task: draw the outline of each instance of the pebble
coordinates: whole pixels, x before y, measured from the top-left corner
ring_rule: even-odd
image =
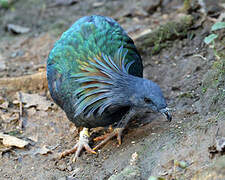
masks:
[[[0,61],[0,71],[7,69],[6,68],[5,62],[4,61]]]
[[[61,177],[57,180],[67,180],[67,178],[65,177]]]
[[[67,168],[68,171],[72,171],[73,170],[71,166],[69,165]]]
[[[70,176],[74,176],[82,169],[79,168],[77,168],[72,171],[72,175]]]
[[[59,164],[58,167],[59,170],[64,171],[66,168],[67,170],[66,164],[64,162],[63,164]]]

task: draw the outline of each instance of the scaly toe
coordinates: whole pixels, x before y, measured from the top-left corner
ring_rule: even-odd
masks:
[[[67,156],[68,155],[76,152],[78,145],[77,143],[74,147],[68,150],[66,150],[59,154],[58,158],[61,159]]]
[[[60,159],[70,154],[75,153],[75,155],[73,159],[73,162],[76,161],[76,160],[79,156],[82,150],[83,149],[84,149],[90,153],[95,154],[97,153],[92,149],[90,147],[88,144],[89,142],[89,136],[88,129],[86,128],[84,128],[80,133],[79,141],[77,143],[74,147],[61,153],[59,156],[59,160]]]
[[[94,150],[90,148],[90,146],[86,143],[82,143],[78,144],[78,147],[72,161],[75,162],[78,158],[82,150],[83,149],[84,149],[88,152],[93,154],[97,154]]]
[[[95,138],[95,141],[100,139],[105,139],[95,147],[92,149],[95,150],[97,149],[106,143],[111,139],[116,136],[117,136],[118,143],[120,146],[122,142],[121,139],[122,133],[124,129],[125,128],[115,128],[113,132],[99,137]]]

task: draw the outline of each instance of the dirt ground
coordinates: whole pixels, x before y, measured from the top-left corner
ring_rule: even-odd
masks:
[[[191,1],[190,7],[182,0],[129,0],[125,1],[115,0],[110,1],[104,0],[63,1],[57,0],[21,0],[13,1],[6,7],[0,7],[0,128],[0,132],[25,140],[30,144],[22,148],[5,146],[0,136],[0,179],[27,180],[84,180],[88,179],[93,180],[147,179],[151,180],[159,178],[172,180],[201,179],[225,179],[225,161],[223,153],[211,149],[215,148],[216,139],[225,137],[225,47],[225,41],[224,30],[215,31],[219,36],[215,42],[213,47],[204,43],[204,38],[210,34],[211,26],[216,22],[225,20],[225,0],[216,1],[208,0],[204,2],[195,0]],[[94,155],[83,152],[77,162],[72,162],[73,154],[60,160],[55,159],[56,154],[74,146],[78,138],[78,130],[66,117],[63,111],[54,104],[45,85],[39,85],[46,77],[37,80],[35,75],[39,73],[45,74],[45,65],[47,57],[54,43],[67,28],[80,17],[92,14],[99,14],[115,18],[136,42],[143,58],[144,68],[144,76],[158,83],[163,91],[173,114],[173,120],[169,123],[158,114],[147,114],[143,117],[136,117],[124,133],[122,146],[118,146],[116,139],[111,140]],[[153,31],[171,21],[176,21],[188,14],[193,17],[193,23],[184,32],[182,36],[178,35],[164,40],[162,48],[155,54],[149,45],[143,47],[138,40],[144,33]],[[13,24],[29,28],[29,32],[20,34],[21,28],[17,34],[11,30],[9,24]],[[93,129],[91,138],[103,133],[105,131]],[[35,77],[34,83],[25,80],[28,76]],[[91,147],[98,143],[91,141]],[[21,108],[21,101],[24,105],[21,112]]]

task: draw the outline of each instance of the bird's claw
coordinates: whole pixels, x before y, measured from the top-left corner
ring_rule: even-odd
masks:
[[[79,156],[81,151],[83,148],[88,152],[93,154],[97,154],[94,150],[90,148],[90,147],[87,143],[83,143],[83,144],[78,142],[75,146],[77,146],[75,155],[74,156],[72,161],[75,162]]]
[[[84,129],[80,132],[80,136],[79,140],[76,145],[72,148],[68,150],[66,150],[59,155],[59,159],[60,159],[70,154],[75,153],[75,155],[73,159],[73,162],[75,162],[79,156],[81,151],[83,150],[81,149],[85,149],[88,152],[94,154],[98,154],[92,149],[91,149],[88,143],[89,143],[89,136],[87,128],[85,129]]]
[[[73,160],[73,162],[75,162],[79,156],[82,150],[83,149],[84,149],[88,152],[93,154],[97,154],[94,150],[90,148],[90,146],[86,143],[82,143],[79,141],[74,147],[68,150],[63,151],[65,152],[60,153],[59,158],[60,159],[64,158],[65,157],[70,154],[75,153]]]
[[[106,143],[111,139],[116,136],[117,136],[117,140],[119,145],[121,145],[122,141],[121,139],[122,133],[124,129],[125,128],[117,128],[112,131],[114,132],[109,133],[99,137],[95,138],[94,141],[104,140],[102,142],[97,145],[97,146],[92,149],[95,150],[96,150],[100,147]]]

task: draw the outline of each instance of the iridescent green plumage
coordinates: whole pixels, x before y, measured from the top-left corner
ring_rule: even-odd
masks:
[[[49,56],[47,63],[47,72],[50,92],[54,100],[66,113],[69,119],[74,122],[77,126],[93,127],[110,124],[119,120],[119,118],[110,119],[107,114],[107,120],[102,113],[112,104],[111,95],[112,82],[113,76],[117,76],[121,72],[137,76],[142,77],[143,73],[143,69],[141,59],[132,40],[120,26],[117,22],[110,18],[101,16],[89,16],[80,19],[66,31],[56,43]],[[126,111],[127,107],[123,111],[123,106],[120,111],[121,113]],[[96,118],[96,113],[98,113],[98,118]]]

